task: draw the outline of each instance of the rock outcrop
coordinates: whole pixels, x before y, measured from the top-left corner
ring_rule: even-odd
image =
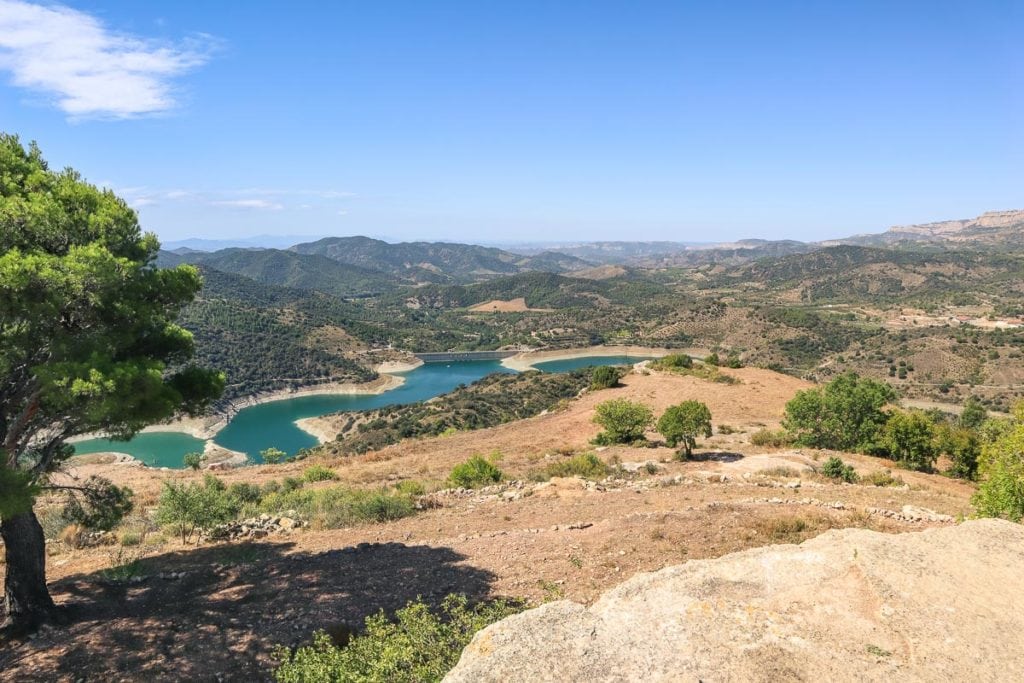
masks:
[[[455,683],[494,681],[887,681],[1024,680],[1024,585],[1019,576],[1024,563],[1024,526],[997,520],[981,520],[897,536],[854,529],[831,531],[801,544],[763,547],[710,560],[696,561],[635,577],[604,595],[590,608],[568,601],[554,602],[498,622],[477,634],[445,681]]]

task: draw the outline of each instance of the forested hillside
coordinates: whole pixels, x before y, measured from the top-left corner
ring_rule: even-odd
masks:
[[[420,282],[447,283],[473,282],[505,274],[513,274],[530,270],[555,270],[559,272],[588,267],[589,263],[569,255],[548,253],[532,257],[515,254],[496,248],[465,244],[420,242],[390,244],[386,242],[365,237],[333,237],[310,243],[294,245],[291,250],[298,253],[321,255],[339,262],[367,268]]]

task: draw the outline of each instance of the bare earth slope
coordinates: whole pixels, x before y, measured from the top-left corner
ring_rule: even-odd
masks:
[[[452,683],[495,681],[723,681],[877,681],[1024,680],[1024,612],[1007,606],[1024,604],[1024,588],[1015,576],[1024,559],[1024,526],[987,519],[913,534],[889,535],[861,530],[831,531],[801,544],[760,548],[712,560],[698,561],[635,577],[606,594],[589,608],[567,601],[554,602],[498,623],[478,633],[446,680]]]

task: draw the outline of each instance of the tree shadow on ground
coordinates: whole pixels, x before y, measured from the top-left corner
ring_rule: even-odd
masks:
[[[694,452],[689,459],[693,461],[717,462],[730,463],[744,459],[743,455],[739,453],[722,451],[703,451],[701,452]]]
[[[435,606],[449,593],[464,593],[472,602],[488,598],[493,574],[461,563],[466,558],[447,547],[409,546],[399,543],[369,544],[317,553],[290,553],[291,543],[249,543],[218,545],[148,557],[137,568],[143,580],[111,581],[104,572],[71,576],[51,586],[55,599],[65,605],[71,622],[67,627],[51,630],[0,653],[0,669],[20,681],[41,680],[269,680],[275,645],[291,646],[308,641],[313,631],[323,628],[334,631],[359,630],[365,617],[382,609],[389,614],[418,597]]]

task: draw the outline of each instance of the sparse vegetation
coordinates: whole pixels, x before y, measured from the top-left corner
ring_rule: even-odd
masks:
[[[762,429],[750,435],[750,440],[752,445],[761,447],[782,448],[789,446],[793,444],[793,437],[785,430],[776,430]]]
[[[335,471],[322,465],[314,465],[305,469],[302,476],[303,481],[310,483],[337,480],[339,477]]]
[[[436,612],[420,599],[397,611],[393,621],[382,612],[367,618],[362,632],[339,647],[324,630],[316,633],[312,645],[301,647],[294,652],[281,646],[276,654],[281,664],[274,674],[278,683],[311,683],[315,681],[363,681],[369,683],[427,683],[441,680],[457,662],[463,649],[479,629],[522,610],[519,605],[501,600],[471,606],[465,596],[449,595]]]
[[[570,459],[550,464],[545,469],[546,477],[578,477],[586,479],[600,479],[608,475],[611,468],[595,454],[589,452],[576,455]]]

